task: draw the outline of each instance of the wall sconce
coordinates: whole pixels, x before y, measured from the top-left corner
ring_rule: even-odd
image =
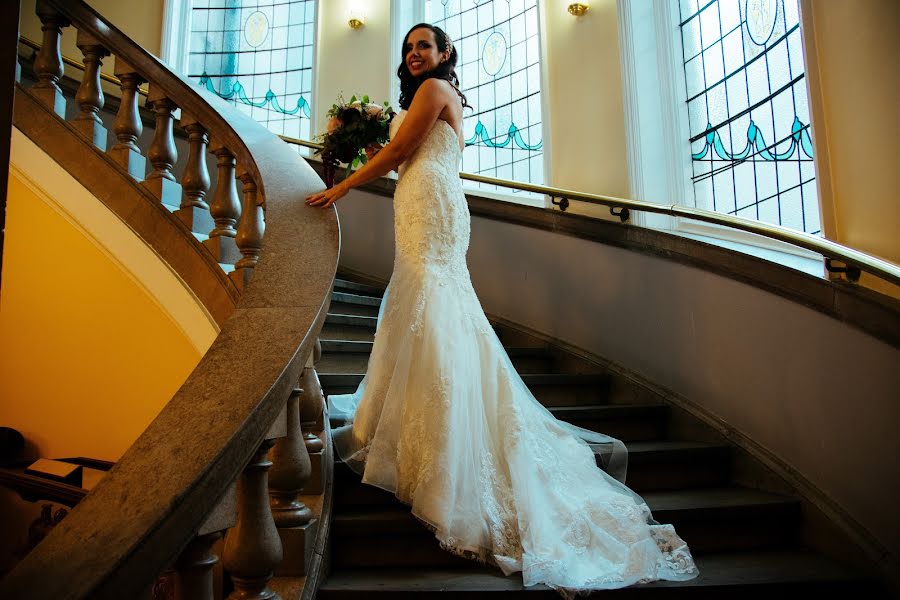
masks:
[[[362,28],[365,24],[365,13],[360,7],[360,2],[351,0],[348,12],[348,23],[351,28],[355,30]]]
[[[584,3],[573,3],[568,6],[568,12],[575,16],[582,16],[589,10],[589,6]]]

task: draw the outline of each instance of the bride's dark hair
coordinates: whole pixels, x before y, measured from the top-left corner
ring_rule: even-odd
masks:
[[[426,23],[421,23],[412,27],[404,37],[401,49],[401,59],[397,74],[400,79],[400,95],[399,100],[401,109],[408,109],[419,87],[426,79],[437,78],[445,80],[451,83],[461,100],[463,107],[470,107],[465,96],[459,89],[459,80],[455,70],[458,58],[457,49],[449,41],[447,34],[440,28],[434,25]],[[413,31],[420,28],[425,28],[431,30],[434,36],[439,53],[447,50],[449,45],[451,51],[448,59],[432,70],[419,77],[412,76],[406,63],[406,47],[409,36]]]

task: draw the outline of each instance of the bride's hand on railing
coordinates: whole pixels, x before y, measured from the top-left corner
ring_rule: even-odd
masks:
[[[346,195],[350,188],[342,182],[333,187],[325,190],[319,193],[313,194],[306,198],[306,204],[310,206],[315,206],[323,208],[327,208],[336,202],[337,200]]]

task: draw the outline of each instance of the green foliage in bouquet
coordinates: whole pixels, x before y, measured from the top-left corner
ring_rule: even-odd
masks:
[[[322,150],[317,150],[316,154],[321,154],[324,162],[334,164],[338,162],[347,164],[347,176],[356,167],[367,162],[365,147],[375,144],[386,144],[389,140],[389,131],[390,123],[395,113],[387,101],[380,105],[370,103],[368,95],[358,98],[354,95],[347,104],[341,96],[327,113],[329,119],[327,132],[318,136],[324,147]]]

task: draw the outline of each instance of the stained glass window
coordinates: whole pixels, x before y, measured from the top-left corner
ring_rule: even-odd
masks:
[[[305,139],[310,139],[310,108],[317,0],[192,0],[189,76],[207,89],[232,102],[240,109],[275,133]]]
[[[457,69],[463,93],[475,110],[465,110],[464,131],[466,142],[462,171],[506,179],[541,184],[544,180],[541,98],[539,19],[537,0],[428,0],[425,9],[425,20],[442,28],[451,37],[459,54]]]
[[[800,26],[798,0],[679,0],[681,37],[690,129],[693,186],[697,207],[781,225],[809,233],[821,234],[810,127],[810,118]]]

